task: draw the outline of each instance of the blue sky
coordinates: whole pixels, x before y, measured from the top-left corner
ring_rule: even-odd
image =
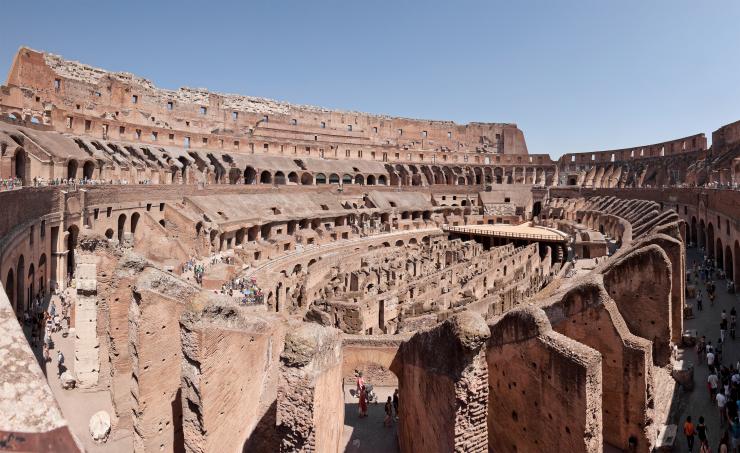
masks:
[[[0,29],[0,73],[7,74],[13,56],[21,44],[100,67],[134,72],[165,88],[191,86],[335,108],[418,118],[517,123],[524,132],[531,153],[561,153],[619,148],[662,141],[701,132],[708,133],[740,117],[740,2],[732,1],[514,1],[413,2],[409,1],[269,1],[252,2],[186,1],[85,1],[37,2],[9,2],[3,5],[3,25]]]

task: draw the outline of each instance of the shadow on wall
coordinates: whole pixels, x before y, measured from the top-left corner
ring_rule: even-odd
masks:
[[[271,452],[279,450],[279,440],[277,435],[276,426],[277,404],[274,400],[271,405],[256,425],[250,436],[246,440],[243,446],[242,453],[260,452]]]

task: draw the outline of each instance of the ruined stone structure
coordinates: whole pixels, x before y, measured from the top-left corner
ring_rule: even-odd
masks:
[[[398,427],[399,452],[559,451],[598,452],[608,448],[626,449],[631,438],[639,452],[650,452],[665,425],[676,423],[670,405],[680,394],[673,378],[674,350],[682,338],[687,245],[703,247],[720,268],[740,281],[740,193],[725,187],[739,181],[740,126],[732,124],[715,131],[710,149],[703,134],[633,149],[564,155],[559,161],[528,153],[522,131],[514,125],[419,120],[326,109],[196,89],[164,90],[133,74],[109,72],[22,47],[0,92],[0,180],[11,178],[22,187],[0,192],[0,370],[4,390],[0,399],[0,437],[22,448],[43,451],[82,451],[89,435],[71,425],[43,378],[19,323],[36,295],[71,286],[74,356],[67,361],[84,392],[101,391],[111,402],[114,437],[136,452],[163,451],[344,451],[345,387],[359,369],[374,384],[398,388],[402,405]],[[245,304],[238,282],[255,282],[260,294]],[[187,262],[205,267],[198,280]]]

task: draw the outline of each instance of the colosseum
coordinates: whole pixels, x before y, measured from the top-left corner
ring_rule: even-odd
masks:
[[[336,110],[192,88],[167,90],[131,73],[111,72],[30,48],[19,49],[0,93],[0,443],[2,451],[179,452],[651,452],[683,449],[685,416],[705,417],[713,444],[721,434],[720,414],[704,393],[711,370],[695,342],[711,341],[724,350],[724,364],[734,370],[734,284],[740,276],[740,121],[714,130],[710,148],[703,133],[631,148],[551,156],[529,153],[523,131],[511,123],[457,123]],[[733,310],[730,335],[720,325],[720,310]]]

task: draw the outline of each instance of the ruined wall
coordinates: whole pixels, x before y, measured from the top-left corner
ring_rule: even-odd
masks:
[[[264,418],[270,418],[277,394],[277,385],[279,358],[282,351],[285,326],[278,315],[267,315],[242,307],[231,305],[212,304],[201,312],[185,312],[181,322],[181,333],[183,353],[182,372],[184,445],[187,452],[241,451],[256,428]]]
[[[511,311],[490,327],[491,333],[486,352],[490,385],[488,423],[489,451],[513,451],[530,452],[559,451],[592,453],[602,451],[602,359],[598,352],[580,343],[552,330],[545,314],[537,308],[524,308]]]
[[[151,451],[178,451],[183,448],[181,378],[182,349],[180,343],[179,319],[188,301],[197,293],[198,289],[170,275],[152,267],[148,267],[141,272],[132,291],[133,301],[130,305],[129,318],[129,348],[132,361],[132,383],[131,390],[134,400],[133,410],[134,450],[138,452]]]
[[[487,450],[489,439],[485,421],[489,414],[488,395],[488,370],[483,346],[491,333],[480,315],[464,312],[429,330],[420,332],[402,344],[392,369],[399,378],[399,399],[403,402],[398,430],[399,442],[402,451],[451,452],[483,452]]]
[[[284,452],[317,452],[338,453],[340,450],[344,417],[344,398],[342,388],[341,365],[342,361],[341,342],[341,332],[335,329],[304,323],[289,331],[285,339],[285,347],[281,355],[281,361],[277,400],[277,430],[280,441],[279,451]]]
[[[614,300],[630,330],[634,334],[647,339],[653,342],[653,359],[657,365],[665,365],[669,363],[671,355],[672,322],[671,303],[671,263],[663,249],[656,245],[652,245],[632,250],[610,262],[604,272],[604,284],[610,296]]]
[[[656,432],[653,407],[652,345],[650,341],[631,334],[614,301],[610,299],[598,276],[589,276],[565,293],[557,296],[543,305],[554,330],[599,352],[602,357],[602,396],[601,401],[604,441],[618,447],[622,446],[627,438],[634,436],[638,441],[638,452],[649,452],[654,443]]]

